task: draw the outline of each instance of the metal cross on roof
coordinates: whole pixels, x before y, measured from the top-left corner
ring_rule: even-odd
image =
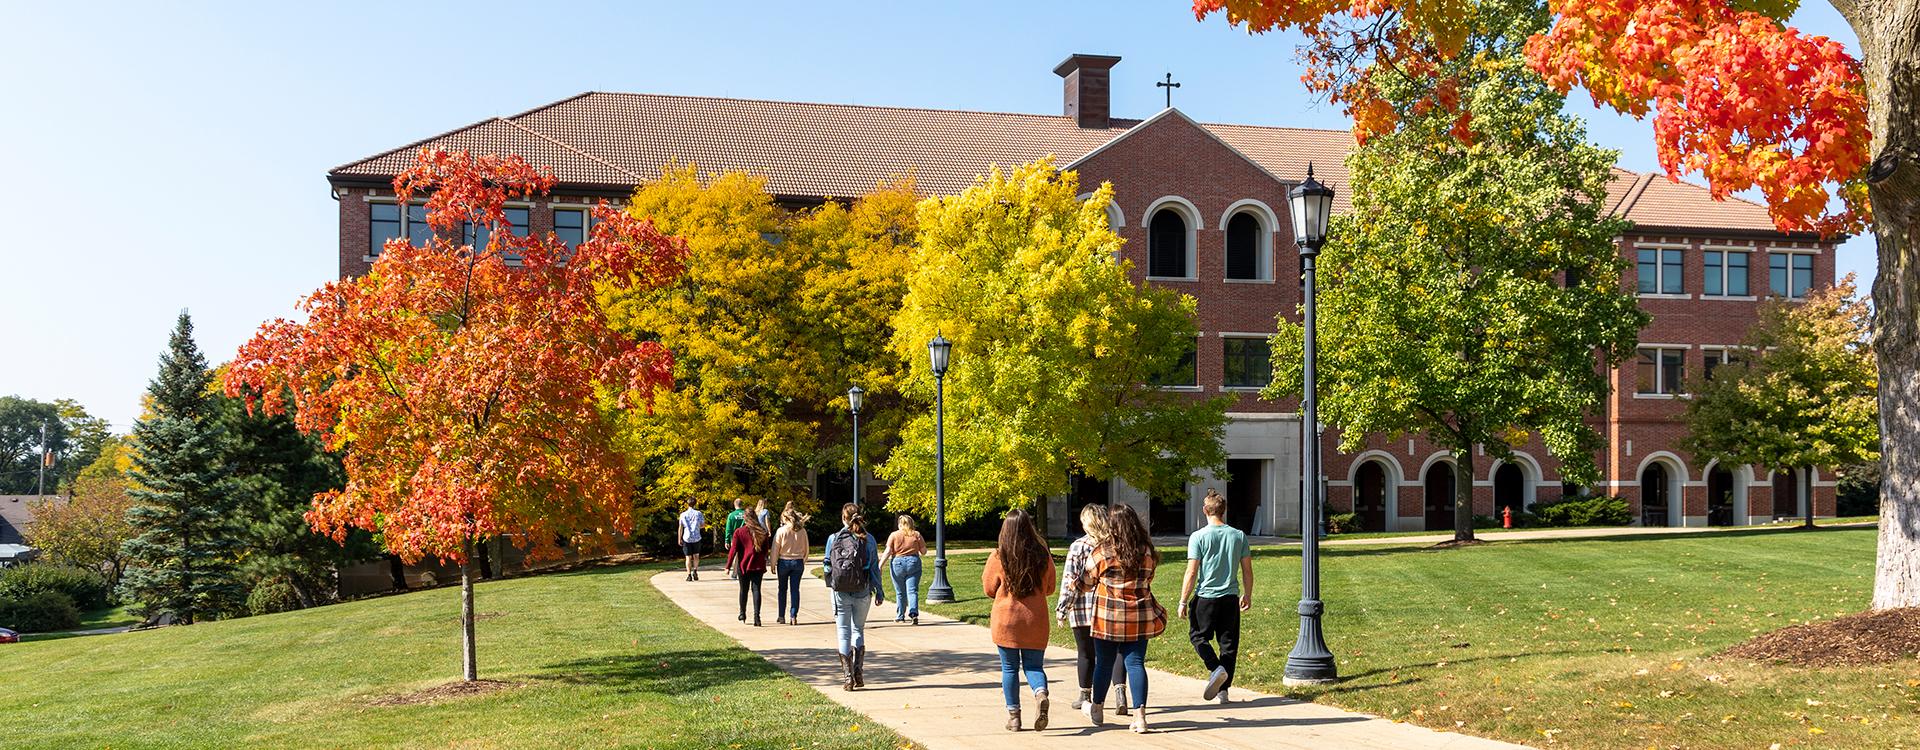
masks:
[[[1166,107],[1171,109],[1171,98],[1172,90],[1181,86],[1181,84],[1173,81],[1170,71],[1165,75],[1165,82],[1156,82],[1155,86],[1166,89]]]

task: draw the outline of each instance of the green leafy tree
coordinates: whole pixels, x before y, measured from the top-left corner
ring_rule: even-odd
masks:
[[[1451,451],[1456,462],[1455,539],[1473,539],[1471,494],[1476,445],[1500,459],[1537,434],[1573,481],[1591,481],[1600,437],[1589,425],[1610,389],[1602,371],[1631,353],[1647,317],[1621,287],[1625,266],[1614,240],[1625,224],[1603,216],[1605,186],[1615,154],[1587,144],[1579,121],[1561,114],[1562,99],[1521,61],[1519,41],[1546,22],[1542,9],[1527,4],[1485,5],[1478,11],[1489,15],[1454,64],[1458,81],[1380,77],[1387,101],[1399,109],[1401,129],[1371,138],[1351,156],[1353,211],[1334,220],[1319,260],[1320,390],[1322,420],[1340,431],[1343,450],[1355,450],[1368,434],[1420,434]],[[1301,326],[1282,319],[1273,349],[1274,381],[1265,393],[1269,398],[1297,395],[1301,386]],[[1471,131],[1463,134],[1455,106],[1471,113]]]
[[[1872,311],[1857,295],[1851,274],[1834,287],[1812,292],[1803,303],[1774,299],[1765,302],[1735,361],[1715,368],[1710,378],[1697,378],[1690,387],[1693,397],[1686,401],[1685,419],[1690,431],[1680,444],[1701,460],[1735,464],[1750,463],[1773,468],[1832,467],[1874,463],[1879,460],[1878,372],[1870,344]],[[1806,526],[1813,526],[1812,503],[1806,504]]]
[[[121,597],[151,614],[170,613],[184,624],[238,612],[243,597],[236,560],[242,541],[234,526],[237,495],[226,458],[226,434],[220,423],[220,407],[210,387],[213,376],[192,337],[192,320],[183,310],[148,392],[150,412],[133,427],[132,496],[138,503],[127,512],[137,535],[124,545],[129,565],[121,581]]]
[[[339,567],[378,556],[370,533],[356,529],[347,533],[344,544],[313,530],[304,517],[316,495],[341,489],[346,479],[340,459],[325,450],[318,437],[300,432],[291,413],[268,414],[257,410],[250,414],[243,399],[220,397],[220,422],[227,439],[225,455],[235,495],[234,525],[241,538],[240,573],[250,589],[264,585],[289,587],[300,608],[325,603],[336,594],[331,575]]]
[[[59,405],[15,396],[0,397],[0,494],[33,494],[39,490],[42,464],[42,429],[45,429],[46,448],[55,455],[56,465],[45,472],[46,490],[50,493],[58,487],[59,458],[69,451],[69,439],[66,422],[61,419]]]
[[[106,419],[91,415],[76,401],[69,399],[59,399],[54,402],[61,422],[65,425],[70,450],[65,454],[57,456],[57,465],[60,487],[68,487],[82,471],[93,465],[110,442],[114,440],[110,424]]]
[[[1227,398],[1201,399],[1148,384],[1179,366],[1196,339],[1193,298],[1131,281],[1131,264],[1118,256],[1123,241],[1106,224],[1112,188],[1104,184],[1083,203],[1076,174],[1042,161],[1005,172],[997,169],[958,196],[929,199],[919,205],[920,234],[904,304],[894,324],[893,350],[909,367],[901,386],[917,407],[879,474],[893,481],[888,506],[925,515],[933,513],[935,456],[934,387],[926,346],[937,333],[954,342],[945,387],[948,517],[954,522],[1029,504],[1041,496],[1065,492],[1074,473],[1103,480],[1117,476],[1154,495],[1175,491],[1200,468],[1224,468],[1221,443]]]
[[[655,390],[648,407],[625,414],[623,436],[642,469],[642,484],[652,509],[669,509],[685,497],[751,497],[808,502],[804,485],[809,469],[845,471],[852,463],[846,390],[857,383],[869,394],[861,425],[863,454],[882,456],[901,420],[895,383],[902,366],[890,349],[892,319],[905,292],[916,199],[910,182],[884,186],[848,206],[833,202],[805,211],[783,211],[765,190],[764,179],[738,172],[700,178],[694,166],[668,167],[661,178],[638,189],[626,210],[687,242],[686,272],[673,284],[609,299],[609,318],[617,329],[661,342],[675,354],[674,388]]]

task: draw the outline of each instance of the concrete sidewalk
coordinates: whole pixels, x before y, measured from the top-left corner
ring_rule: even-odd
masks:
[[[1007,733],[998,662],[987,629],[922,612],[920,627],[892,623],[893,602],[872,609],[867,630],[866,689],[843,692],[828,592],[816,578],[802,582],[800,626],[774,625],[775,592],[770,581],[765,588],[762,628],[737,622],[738,588],[723,572],[712,571],[700,582],[687,582],[680,571],[655,575],[650,582],[694,617],[733,638],[837,702],[899,732],[929,750],[1003,750],[1010,746],[1085,747],[1085,736],[1098,734],[1102,748],[1235,748],[1249,750],[1365,749],[1392,750],[1489,750],[1521,747],[1496,741],[1438,731],[1238,688],[1232,689],[1233,703],[1223,706],[1201,701],[1202,681],[1150,669],[1149,735],[1129,733],[1126,718],[1108,714],[1106,727],[1096,729],[1070,707],[1076,692],[1073,650],[1055,647],[1047,651],[1047,668],[1053,699],[1049,730]],[[1188,650],[1184,641],[1162,637],[1151,648]],[[1029,695],[1023,706],[1028,728],[1034,711]]]

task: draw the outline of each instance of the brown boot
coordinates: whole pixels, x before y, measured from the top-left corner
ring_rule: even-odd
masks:
[[[1034,731],[1041,731],[1047,728],[1050,703],[1050,696],[1047,690],[1043,689],[1035,693],[1037,708],[1036,718],[1033,724]]]
[[[839,656],[843,670],[844,679],[843,690],[850,691],[854,690],[856,686],[854,680],[854,670],[852,656],[848,654],[840,654]]]
[[[852,681],[855,688],[864,688],[864,680],[863,671],[865,646],[858,646],[855,649],[852,659]]]
[[[1022,726],[1021,709],[1016,707],[1008,709],[1008,719],[1006,727],[1008,731],[1017,732],[1021,730]]]

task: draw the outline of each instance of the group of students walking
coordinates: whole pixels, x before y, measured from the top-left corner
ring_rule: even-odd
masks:
[[[1131,716],[1131,731],[1147,733],[1148,677],[1144,664],[1148,643],[1165,632],[1168,615],[1151,590],[1160,557],[1139,514],[1129,506],[1087,505],[1078,516],[1085,534],[1072,542],[1063,568],[1056,574],[1051,553],[1028,512],[1016,508],[1006,516],[982,574],[982,591],[993,600],[989,625],[1000,661],[1008,731],[1024,729],[1019,683],[1024,675],[1035,705],[1032,729],[1047,728],[1051,700],[1043,662],[1053,621],[1072,629],[1077,650],[1078,697],[1072,704],[1095,726],[1103,725],[1109,697],[1118,716]],[[884,603],[881,568],[890,571],[897,596],[894,622],[918,623],[918,588],[925,542],[908,517],[901,516],[883,551],[855,504],[842,507],[842,527],[826,537],[822,574],[831,595],[845,690],[864,688],[865,626],[871,608]],[[1253,583],[1250,550],[1244,533],[1225,523],[1226,499],[1211,489],[1202,505],[1208,524],[1191,535],[1177,615],[1188,620],[1191,643],[1209,674],[1202,698],[1226,704],[1236,664],[1241,613],[1250,607]],[[799,588],[807,557],[806,517],[787,504],[780,529],[768,546],[764,502],[756,513],[745,513],[735,501],[739,525],[728,529],[728,569],[740,579],[740,620],[745,622],[751,599],[754,626],[760,626],[760,582],[770,555],[778,557],[778,622],[797,623]],[[689,580],[698,580],[698,547],[704,518],[690,502],[680,521],[680,539],[686,550]],[[1049,609],[1046,599],[1058,592],[1057,605]]]

